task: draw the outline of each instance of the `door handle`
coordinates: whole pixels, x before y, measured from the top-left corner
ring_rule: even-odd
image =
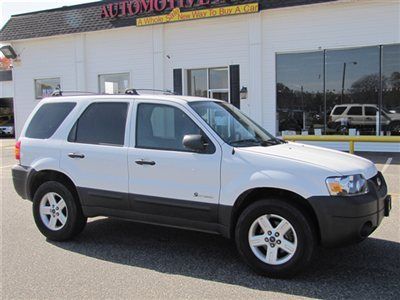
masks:
[[[70,153],[67,155],[71,158],[78,158],[82,159],[86,156],[84,154],[74,153]]]
[[[140,160],[136,160],[135,163],[139,165],[149,165],[154,166],[156,163],[154,161],[150,161],[142,159]]]

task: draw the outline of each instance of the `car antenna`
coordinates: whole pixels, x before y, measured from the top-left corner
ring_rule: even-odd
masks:
[[[235,148],[233,146],[232,151],[232,155],[236,154],[235,153]]]

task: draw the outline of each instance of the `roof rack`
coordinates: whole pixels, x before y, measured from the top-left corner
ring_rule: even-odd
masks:
[[[151,89],[137,89],[129,88],[131,89],[126,89],[125,92],[126,95],[139,95],[141,94],[137,91],[146,91],[157,92],[166,95],[174,95],[176,94],[169,90]]]
[[[59,97],[64,96],[65,93],[69,94],[78,95],[96,95],[98,94],[93,92],[79,91],[66,91],[58,89],[57,89],[52,92],[51,97]]]
[[[59,89],[55,89],[51,94],[51,97],[58,97],[65,96],[65,94],[68,94],[73,96],[84,95],[108,95],[106,94],[101,94],[93,92],[81,91],[67,91]],[[149,89],[137,89],[129,88],[131,89],[126,89],[124,93],[126,95],[140,95],[139,91],[147,91],[156,92],[165,95],[174,95],[176,94],[169,90]]]

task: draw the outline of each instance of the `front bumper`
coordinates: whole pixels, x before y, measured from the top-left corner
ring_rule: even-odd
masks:
[[[389,215],[391,207],[391,197],[387,193],[387,187],[384,178],[380,172],[368,181],[369,192],[365,195],[351,196],[320,196],[312,197],[308,199],[316,214],[319,223],[321,242],[322,246],[327,247],[332,247],[349,244],[359,241],[368,236],[378,227],[384,217]],[[377,185],[380,180],[381,184]]]

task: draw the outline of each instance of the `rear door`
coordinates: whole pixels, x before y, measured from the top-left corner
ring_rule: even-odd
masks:
[[[360,105],[355,105],[350,107],[347,113],[348,122],[350,127],[356,127],[356,128],[361,126],[364,125],[363,107]]]
[[[142,102],[138,100],[135,104],[135,137],[129,150],[128,159],[129,172],[130,176],[129,183],[129,188],[131,199],[131,207],[134,211],[149,215],[158,216],[153,222],[170,223],[183,226],[188,222],[196,222],[216,223],[220,188],[220,169],[222,152],[219,145],[204,128],[196,124],[195,120],[189,111],[182,105],[167,102]],[[197,153],[185,148],[182,143],[182,138],[188,134],[202,134],[208,143],[207,151],[203,153]],[[179,222],[185,218],[187,222]]]
[[[127,123],[130,105],[129,101],[111,100],[113,101],[100,101],[89,104],[84,110],[70,131],[68,138],[61,147],[61,168],[76,184],[80,198],[84,206],[93,207],[124,209],[128,209],[128,177],[127,162],[128,128]]]
[[[375,106],[366,106],[368,105],[364,106],[364,116],[365,114],[364,125],[365,125],[369,127],[375,127],[376,125],[376,115],[378,110],[377,109]]]

